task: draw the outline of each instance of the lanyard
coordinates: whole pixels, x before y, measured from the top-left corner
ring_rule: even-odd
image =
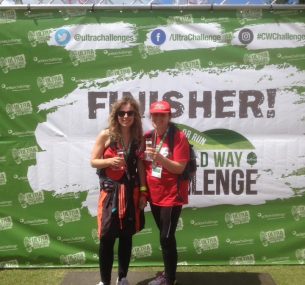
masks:
[[[123,148],[124,158],[124,159],[127,165],[127,160],[130,153],[131,147],[131,143],[129,142],[128,147],[127,149],[122,138],[121,139],[121,143]],[[128,169],[128,167],[125,167],[125,172],[128,180],[130,180],[130,175]]]
[[[161,140],[157,146],[156,144],[157,138],[157,133],[155,130],[154,135],[154,144],[152,145],[156,145],[156,151],[158,153],[159,153],[164,142],[167,136],[169,129],[168,127],[166,131],[163,135]]]
[[[130,153],[131,148],[131,144],[129,141],[128,148],[126,148],[125,144],[122,138],[121,139],[121,143],[123,147],[124,158],[127,163],[127,160]]]

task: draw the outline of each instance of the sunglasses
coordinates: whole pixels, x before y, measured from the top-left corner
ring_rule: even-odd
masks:
[[[135,112],[133,111],[118,111],[118,113],[117,113],[119,117],[125,117],[125,115],[126,113],[128,117],[133,116],[134,116]]]

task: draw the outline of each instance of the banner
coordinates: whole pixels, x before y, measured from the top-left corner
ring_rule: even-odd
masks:
[[[0,87],[1,97],[0,152],[0,268],[17,267],[98,266],[98,240],[96,219],[99,190],[98,178],[90,163],[90,154],[96,137],[100,131],[108,126],[108,117],[112,104],[123,96],[131,95],[140,102],[144,129],[151,129],[149,105],[156,100],[167,100],[172,106],[172,118],[186,134],[196,151],[198,168],[189,196],[189,204],[184,207],[177,229],[179,265],[245,265],[268,264],[304,264],[305,258],[305,20],[301,10],[264,11],[256,8],[232,11],[136,11],[91,11],[74,9],[58,11],[54,9],[29,11],[13,10],[0,10]],[[162,265],[158,232],[148,206],[146,210],[146,228],[134,237],[131,266]]]

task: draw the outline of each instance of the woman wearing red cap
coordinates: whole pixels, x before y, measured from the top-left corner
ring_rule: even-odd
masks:
[[[146,177],[149,193],[149,200],[152,213],[159,231],[159,235],[163,258],[164,266],[164,272],[148,283],[148,285],[173,285],[176,281],[176,274],[178,255],[175,234],[178,221],[183,205],[188,203],[188,181],[180,181],[178,186],[178,177],[183,171],[189,159],[189,147],[187,139],[184,133],[176,128],[171,121],[171,111],[170,104],[165,101],[159,101],[152,104],[150,108],[151,119],[154,130],[145,134],[145,139],[152,139],[152,147],[146,147],[145,153],[152,161],[145,160]],[[170,147],[170,137],[173,136],[173,147]]]
[[[111,285],[111,274],[114,257],[114,244],[117,237],[119,239],[118,254],[118,278],[116,284],[121,285],[129,285],[126,278],[130,262],[132,246],[132,235],[143,228],[144,224],[144,214],[143,209],[146,204],[146,198],[141,195],[140,189],[146,189],[145,184],[145,173],[142,161],[139,158],[138,150],[141,143],[143,135],[138,103],[131,97],[125,97],[113,104],[109,120],[109,128],[101,132],[98,136],[92,151],[91,160],[91,165],[98,169],[100,180],[100,194],[98,208],[98,232],[100,239],[99,258],[101,281],[99,285]]]

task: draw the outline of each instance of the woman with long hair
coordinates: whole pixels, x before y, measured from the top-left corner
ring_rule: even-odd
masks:
[[[92,151],[91,160],[92,167],[97,168],[100,180],[100,194],[98,206],[98,232],[100,240],[99,256],[99,260],[101,280],[98,285],[110,285],[114,256],[114,247],[115,241],[118,237],[119,242],[118,249],[118,278],[115,284],[122,285],[129,285],[127,278],[126,279],[131,256],[132,244],[132,235],[144,228],[144,212],[143,210],[146,205],[146,194],[145,171],[141,160],[139,157],[139,149],[143,136],[143,132],[138,103],[131,97],[122,97],[124,98],[114,103],[109,118],[109,127],[101,131],[97,138]]]

